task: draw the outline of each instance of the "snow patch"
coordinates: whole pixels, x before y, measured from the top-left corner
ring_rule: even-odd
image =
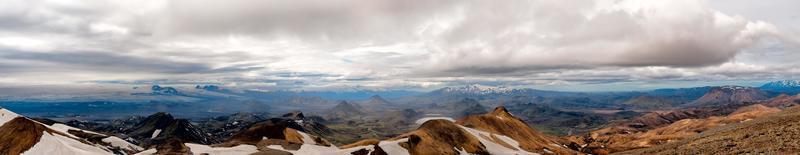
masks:
[[[6,109],[2,108],[1,110],[0,108],[0,125],[4,124],[9,121],[17,117],[21,117],[19,115]]]
[[[420,125],[430,120],[438,119],[442,119],[447,120],[452,122],[456,121],[455,120],[449,117],[446,117],[440,116],[438,117],[427,117],[421,118],[415,121],[416,124]]]
[[[159,135],[162,130],[161,129],[157,129],[152,133],[151,138],[151,139],[155,138]]]
[[[334,146],[327,147],[325,146],[312,145],[306,144],[302,144],[299,150],[287,150],[282,147],[282,146],[278,145],[274,145],[266,146],[269,148],[289,152],[293,154],[302,155],[331,155],[340,154],[342,153],[340,149]]]
[[[76,128],[59,123],[54,123],[53,125],[47,126],[51,129],[73,136],[74,138],[78,138],[78,137],[73,135],[68,132],[68,130],[72,130],[81,131],[87,133],[100,135],[104,135],[105,134],[100,134],[95,132],[89,131],[84,130]]]
[[[142,150],[144,149],[136,145],[130,143],[120,138],[113,136],[111,136],[100,140],[103,142],[108,143],[113,147],[117,147],[132,150],[137,150],[135,151]]]
[[[315,140],[309,135],[303,132],[299,131],[297,131],[302,137],[302,139],[303,143],[308,144],[316,145],[317,144]]]
[[[409,155],[408,150],[407,150],[398,144],[400,143],[409,141],[408,140],[408,138],[402,138],[404,139],[400,139],[393,141],[380,141],[379,143],[379,147],[389,154],[396,155]]]
[[[191,152],[195,154],[201,154],[206,153],[210,155],[247,155],[258,152],[258,150],[256,146],[250,145],[240,145],[232,147],[211,147],[207,145],[198,144],[190,143],[185,143],[186,146],[189,147]]]
[[[463,129],[477,138],[480,142],[486,146],[487,151],[491,154],[506,154],[529,155],[539,155],[536,153],[528,152],[519,147],[519,143],[511,138],[503,135],[500,135],[469,128],[459,125]],[[507,148],[507,147],[497,143],[490,139],[486,139],[487,137],[491,137],[494,136],[501,141],[514,147],[514,149]]]
[[[27,155],[107,155],[112,153],[97,147],[91,145],[85,144],[74,139],[59,135],[53,135],[43,130],[43,134],[38,143],[37,143],[31,148],[23,153]]]

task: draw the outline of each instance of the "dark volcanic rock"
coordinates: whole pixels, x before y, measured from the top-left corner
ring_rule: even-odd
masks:
[[[166,143],[168,139],[178,139],[183,142],[186,142],[202,144],[211,144],[220,142],[193,125],[187,119],[175,119],[169,114],[161,112],[147,117],[142,121],[131,128],[125,131],[130,138],[134,139],[142,146],[146,148],[150,146]]]
[[[203,130],[211,135],[214,139],[225,139],[240,131],[245,129],[254,123],[266,120],[268,115],[264,113],[236,113],[231,115],[225,116],[221,116],[214,118],[206,120],[200,121],[197,126]]]

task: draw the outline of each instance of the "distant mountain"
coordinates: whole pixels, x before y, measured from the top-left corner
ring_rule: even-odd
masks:
[[[359,107],[346,101],[340,101],[336,106],[326,111],[326,118],[324,119],[332,120],[336,120],[344,118],[358,117],[364,114],[365,112]]]
[[[153,85],[151,88],[152,94],[157,95],[183,95],[178,90],[172,87],[162,87],[158,85]]]
[[[460,100],[431,105],[430,109],[434,109],[439,111],[443,111],[445,115],[456,118],[465,117],[463,116],[472,115],[485,113],[487,112],[486,107],[480,104],[479,101],[471,98],[464,98]]]
[[[456,109],[464,109],[475,106],[480,104],[478,100],[470,98],[464,98],[459,100],[438,104],[433,105],[434,108],[451,109],[455,110]]]
[[[758,88],[751,87],[737,86],[720,86],[716,87],[713,87],[705,94],[700,98],[685,106],[698,107],[721,106],[729,104],[735,104],[749,102],[754,102],[769,99],[769,95],[767,92],[763,91]]]
[[[683,104],[688,103],[694,101],[698,99],[707,93],[712,87],[710,86],[703,87],[681,88],[657,89],[651,91],[647,91],[645,96],[655,97],[653,99],[657,98],[661,98],[665,99],[670,100],[676,104]],[[642,99],[648,99],[647,97]]]
[[[148,147],[167,143],[170,140],[176,139],[181,142],[188,142],[202,144],[211,144],[219,142],[218,140],[213,138],[207,133],[198,128],[185,119],[176,119],[168,113],[160,112],[149,116],[131,128],[125,131],[129,137],[136,140],[141,146]]]
[[[526,88],[516,88],[488,86],[475,84],[472,84],[461,87],[447,87],[435,90],[421,95],[427,97],[470,97],[474,98],[491,97],[499,97],[506,96],[504,97],[523,96],[542,96],[546,97],[561,96],[569,96],[583,93],[564,92],[552,91],[541,90]]]
[[[800,81],[796,80],[784,80],[782,81],[777,81],[769,82],[759,87],[763,90],[765,90],[783,93],[788,93],[791,95],[797,94],[800,90]]]
[[[487,113],[487,108],[484,106],[480,104],[472,104],[470,105],[465,105],[466,108],[465,108],[457,113],[456,118],[463,117],[471,115],[477,115]]]
[[[35,155],[58,154],[79,154],[94,155],[117,154],[131,154],[139,152],[143,149],[120,138],[75,128],[53,121],[39,122],[25,117],[4,109],[0,109],[0,141],[0,154],[31,154]]]
[[[388,98],[393,98],[411,96],[415,95],[420,94],[420,92],[404,90],[367,90],[356,89],[352,90],[332,91],[279,91],[282,92],[300,96],[304,96],[308,97],[312,96],[321,97],[325,99],[332,100],[361,100],[377,95]]]
[[[375,95],[371,97],[362,105],[374,106],[389,105],[392,103],[379,96],[380,95]]]
[[[439,90],[441,93],[448,94],[472,94],[476,95],[493,94],[497,94],[510,93],[516,90],[511,88],[505,87],[499,87],[487,86],[475,84],[471,84],[463,87],[446,87]]]

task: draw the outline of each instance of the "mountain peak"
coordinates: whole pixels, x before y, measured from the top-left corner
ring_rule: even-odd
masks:
[[[188,142],[204,144],[211,144],[216,142],[216,139],[211,138],[205,133],[194,126],[186,119],[177,119],[165,112],[159,112],[145,118],[145,119],[139,122],[131,128],[127,129],[128,135],[134,139],[141,141],[143,146],[147,147],[147,146],[163,144],[167,140],[173,138],[177,138],[184,142]]]
[[[354,107],[353,105],[346,101],[341,101],[335,106],[338,107]]]
[[[305,118],[303,113],[300,111],[294,111],[290,112],[286,114],[282,115],[282,117],[287,118],[289,118],[295,120],[301,120]]]
[[[504,106],[500,106],[496,107],[493,111],[489,113],[490,115],[501,116],[512,116]]]
[[[351,117],[357,117],[363,114],[365,114],[364,113],[361,108],[355,105],[345,101],[341,101],[335,106],[327,111],[326,118],[324,119],[328,119],[332,120]]]
[[[361,113],[361,112],[360,108],[355,105],[350,103],[346,101],[341,101],[334,107],[331,109],[334,111],[346,112]]]
[[[378,95],[375,95],[371,97],[370,98],[367,102],[368,105],[382,105],[391,103]]]
[[[502,106],[498,106],[493,111],[483,115],[474,115],[465,117],[455,122],[457,124],[483,131],[486,131],[490,133],[495,133],[506,136],[517,141],[522,149],[534,152],[546,152],[551,151],[557,154],[575,154],[570,150],[560,146],[558,140],[548,136],[530,127],[522,120],[510,114],[506,108]]]

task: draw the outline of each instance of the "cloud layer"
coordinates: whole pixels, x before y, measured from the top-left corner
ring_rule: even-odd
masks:
[[[184,83],[207,82],[263,89],[301,89],[359,87],[380,88],[428,88],[474,82],[504,85],[583,89],[580,85],[618,85],[624,89],[635,89],[635,85],[716,80],[744,81],[793,78],[797,75],[795,58],[800,58],[794,51],[800,47],[796,25],[785,25],[787,18],[750,19],[740,14],[742,9],[720,10],[707,1],[699,0],[610,0],[584,1],[579,0],[441,1],[350,0],[315,1],[309,0],[237,0],[231,1],[187,0],[103,1],[0,0],[3,4],[0,10],[0,85],[25,83],[48,84],[82,83],[88,81],[148,81]]]

